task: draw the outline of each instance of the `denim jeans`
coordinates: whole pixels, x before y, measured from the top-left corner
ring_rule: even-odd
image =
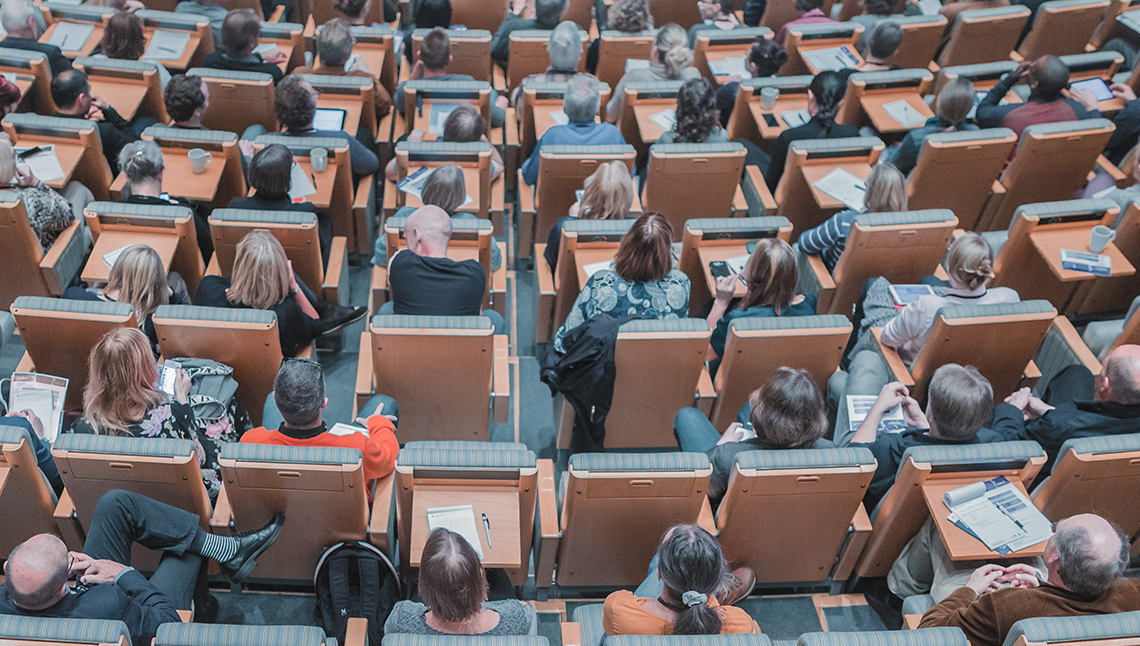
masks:
[[[673,423],[674,433],[681,451],[705,453],[714,448],[722,436],[705,416],[705,415],[695,408],[683,408],[676,415]],[[736,421],[746,425],[749,421],[751,407],[746,401],[739,411]]]
[[[390,415],[399,418],[399,408],[397,402],[392,398],[385,395],[375,395],[360,409],[359,416],[366,417],[376,414]],[[267,397],[264,405],[262,419],[263,427],[270,430],[279,428],[284,421],[277,406],[272,391]]]

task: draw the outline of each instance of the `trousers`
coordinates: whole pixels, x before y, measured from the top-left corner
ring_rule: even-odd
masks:
[[[883,387],[892,379],[885,363],[877,352],[866,350],[858,353],[852,359],[847,372],[839,371],[832,374],[827,383],[827,394],[829,406],[837,412],[833,440],[836,447],[845,447],[855,433],[851,428],[847,405],[847,395],[878,396]]]

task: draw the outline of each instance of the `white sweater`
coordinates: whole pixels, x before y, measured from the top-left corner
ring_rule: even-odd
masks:
[[[997,304],[1019,302],[1019,294],[1010,288],[1002,287],[989,289],[982,287],[972,291],[961,289],[948,289],[945,296],[923,296],[904,307],[895,318],[891,320],[883,330],[881,336],[882,342],[898,350],[900,356],[909,369],[928,340],[938,310],[944,306]]]

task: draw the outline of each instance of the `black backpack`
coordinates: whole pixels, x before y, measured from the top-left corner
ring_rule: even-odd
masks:
[[[368,643],[379,645],[384,635],[384,625],[394,606],[402,597],[397,571],[383,552],[368,543],[356,541],[347,541],[332,546],[323,553],[317,565],[314,580],[316,595],[316,623],[323,627],[326,635],[337,639],[339,643],[344,644],[348,618],[360,617],[368,620]]]

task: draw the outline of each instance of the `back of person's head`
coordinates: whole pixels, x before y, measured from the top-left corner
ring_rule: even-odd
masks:
[[[624,163],[619,161],[601,163],[596,170],[585,180],[583,193],[578,216],[584,219],[623,219],[628,217],[632,202],[632,188],[630,172]]]
[[[1048,101],[1061,98],[1063,90],[1068,87],[1070,71],[1068,65],[1056,56],[1046,55],[1033,62],[1029,68],[1027,75],[1027,82],[1032,86],[1036,84],[1033,91],[1036,97]]]
[[[325,401],[325,386],[322,366],[317,362],[306,359],[289,358],[284,360],[275,378],[273,386],[273,396],[282,418],[287,426],[300,429],[312,428],[318,424]]]
[[[740,309],[762,306],[772,307],[779,316],[782,307],[787,307],[794,298],[799,272],[795,253],[787,242],[776,238],[765,238],[758,241],[744,271],[744,276],[747,286],[747,293],[740,301]]]
[[[678,91],[676,111],[675,143],[704,143],[708,138],[720,126],[720,115],[716,99],[716,94],[709,82],[704,77],[686,81]]]
[[[994,405],[992,385],[974,366],[963,366],[956,364],[945,364],[934,372],[928,390],[928,420],[935,427],[940,438],[953,441],[966,441],[976,436],[977,432],[992,418]]]
[[[452,13],[452,8],[450,0],[421,0],[416,10],[414,23],[417,28],[424,29],[431,29],[435,27],[447,28],[451,25]]]
[[[974,105],[976,93],[973,83],[967,78],[960,76],[954,78],[946,83],[939,92],[935,100],[934,105],[936,115],[947,123],[957,125],[964,122]]]
[[[713,635],[721,633],[722,617],[717,610],[707,605],[708,599],[714,596],[726,574],[727,568],[720,546],[716,539],[698,525],[677,525],[668,530],[658,549],[658,576],[674,602],[688,608],[683,611],[676,611],[672,635]]]
[[[985,285],[992,277],[993,273],[994,253],[987,241],[980,234],[973,232],[967,232],[954,241],[950,247],[947,259],[947,273],[965,288],[971,290],[977,289]]]
[[[316,110],[316,97],[311,86],[300,75],[291,74],[279,82],[275,90],[274,101],[274,111],[280,124],[288,131],[299,131],[304,130],[311,126]]]
[[[456,107],[445,120],[442,141],[456,143],[466,143],[479,141],[486,133],[486,126],[485,121],[479,111],[469,104],[465,103]]]
[[[35,19],[37,8],[30,0],[5,0],[0,7],[0,21],[5,31],[17,31],[27,28],[29,19]]]
[[[50,89],[53,101],[59,109],[68,109],[74,107],[80,96],[86,94],[90,95],[90,87],[87,75],[83,72],[76,70],[65,70],[54,77],[51,82]]]
[[[141,58],[146,48],[142,19],[132,12],[120,11],[110,17],[105,27],[101,48],[103,54],[112,59],[129,60],[137,60]]]
[[[424,37],[419,50],[419,58],[427,70],[435,72],[441,71],[447,68],[451,61],[451,49],[449,36],[443,27],[434,27]]]
[[[673,230],[671,225],[663,215],[653,212],[647,212],[638,218],[621,240],[615,259],[615,272],[623,279],[630,282],[650,282],[663,279],[672,269],[672,244]]]
[[[567,0],[535,0],[534,8],[535,12],[535,29],[551,29],[559,23],[567,5]]]
[[[653,28],[653,19],[650,9],[648,0],[616,0],[607,12],[606,18],[609,29],[629,33],[636,33]]]
[[[802,14],[814,10],[821,10],[825,4],[824,0],[795,0],[795,5],[796,11]]]
[[[769,77],[777,75],[780,69],[787,61],[788,56],[785,49],[771,40],[761,36],[756,38],[746,55],[748,59],[756,68],[756,73],[753,77]]]
[[[870,172],[866,181],[866,196],[865,205],[867,213],[895,212],[907,210],[908,200],[906,180],[902,173],[892,164],[888,162],[879,162]]]
[[[720,6],[720,13],[725,16],[732,14],[737,10],[737,0],[720,0],[716,3]]]
[[[32,611],[43,610],[55,604],[64,594],[64,590],[69,574],[69,558],[67,546],[54,534],[39,534],[18,545],[10,552],[4,566],[5,585],[9,598],[21,609]]]
[[[266,230],[254,230],[244,236],[237,244],[230,287],[227,291],[227,300],[257,309],[268,309],[285,300],[289,293],[290,276],[287,258],[281,243]]]
[[[554,69],[567,71],[577,70],[582,53],[582,34],[577,24],[571,21],[565,21],[558,24],[553,31],[547,45],[547,49],[551,64]]]
[[[446,250],[451,238],[452,230],[450,216],[447,212],[435,205],[426,205],[416,210],[407,218],[404,228],[409,249],[416,253],[420,253],[418,248],[421,243],[433,250]]]
[[[120,152],[118,159],[120,168],[130,184],[157,179],[164,169],[164,163],[162,151],[154,141],[145,140],[128,143]]]
[[[1065,586],[1079,596],[1090,599],[1104,595],[1123,574],[1129,564],[1129,539],[1101,517],[1091,514],[1082,514],[1064,519],[1056,524],[1056,531],[1050,542],[1054,545],[1059,562],[1057,572]],[[1048,548],[1045,557],[1049,558]]]
[[[221,30],[222,49],[228,56],[236,58],[248,56],[256,46],[260,33],[260,20],[252,9],[234,9],[229,11],[223,22]]]
[[[679,78],[683,70],[692,65],[694,52],[687,46],[687,35],[684,29],[675,24],[669,24],[664,26],[659,30],[654,43],[656,48],[658,61],[664,66],[667,78],[675,80]]]
[[[879,23],[871,29],[865,37],[867,52],[873,57],[879,60],[886,60],[896,52],[902,43],[903,37],[903,30],[897,22],[887,20]]]
[[[438,206],[451,216],[461,207],[466,197],[465,179],[462,170],[454,165],[448,164],[437,167],[424,183],[421,196],[422,202],[426,205]]]
[[[288,147],[278,144],[271,144],[256,153],[250,163],[249,172],[249,185],[256,190],[258,195],[267,199],[279,199],[287,196],[291,186],[291,174],[294,158]]]
[[[1140,405],[1140,347],[1130,344],[1122,344],[1111,351],[1105,359],[1103,367],[1103,372],[1111,389],[1111,400],[1119,404],[1132,405]]]
[[[155,311],[158,306],[169,302],[169,289],[166,279],[166,272],[158,253],[149,246],[138,244],[130,246],[120,254],[109,274],[106,290],[119,292],[116,301],[129,304],[134,308],[136,320],[142,322]]]
[[[22,95],[21,90],[11,81],[0,76],[0,115],[6,115],[13,112],[18,108]]]
[[[809,373],[805,370],[782,367],[776,370],[768,382],[750,395],[749,401],[751,408],[750,419],[757,436],[765,449],[809,449],[828,432],[826,404],[822,394]]]
[[[865,14],[869,15],[884,16],[892,15],[898,3],[894,0],[864,0]]]
[[[184,122],[192,118],[195,112],[206,103],[206,96],[204,92],[202,79],[196,76],[179,74],[171,78],[164,91],[164,102],[168,114],[175,123]]]
[[[418,588],[424,604],[429,607],[435,619],[446,622],[459,622],[472,617],[480,611],[489,594],[486,575],[476,552],[463,536],[444,528],[438,528],[429,535],[422,552],[418,577]]]
[[[369,0],[334,0],[334,8],[339,12],[351,19],[355,19],[361,17],[365,9],[369,4]]]
[[[84,417],[98,434],[126,434],[127,427],[136,422],[150,408],[168,400],[166,394],[155,387],[158,377],[156,366],[149,341],[144,333],[136,327],[118,327],[105,334],[93,348],[89,359],[88,381],[84,390]]]
[[[600,105],[600,92],[596,80],[590,76],[582,75],[577,75],[569,81],[563,100],[563,110],[570,122],[594,122],[599,113]]]
[[[322,65],[333,67],[342,67],[351,55],[356,39],[352,33],[352,25],[347,19],[337,18],[324,23],[317,38],[317,49]]]
[[[846,93],[846,84],[842,75],[829,70],[818,73],[809,84],[809,90],[813,96],[816,104],[817,112],[815,116],[825,124],[825,130],[821,135],[821,139],[834,124],[837,111]]]

